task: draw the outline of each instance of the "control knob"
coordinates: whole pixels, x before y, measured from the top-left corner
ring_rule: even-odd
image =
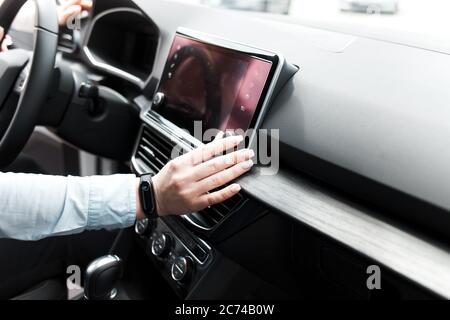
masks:
[[[162,106],[165,101],[165,97],[164,93],[160,92],[158,92],[154,95],[153,102],[153,107],[157,107]]]
[[[169,253],[171,248],[172,241],[170,235],[166,234],[161,234],[153,239],[151,246],[151,250],[153,254],[154,255],[158,257],[163,257]]]
[[[184,257],[177,257],[174,261],[171,267],[171,275],[174,281],[181,282],[187,279],[191,271],[191,262],[190,258]]]
[[[135,227],[135,232],[139,235],[143,235],[147,232],[149,224],[149,223],[148,219],[143,219],[141,220],[136,222]]]

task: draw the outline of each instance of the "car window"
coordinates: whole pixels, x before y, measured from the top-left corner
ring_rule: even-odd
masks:
[[[447,18],[450,11],[450,1],[446,0],[166,0],[170,1],[176,1],[232,10],[238,10],[268,18],[274,19],[337,31],[377,38],[394,42],[400,42],[411,45],[441,51],[450,52],[450,19]]]

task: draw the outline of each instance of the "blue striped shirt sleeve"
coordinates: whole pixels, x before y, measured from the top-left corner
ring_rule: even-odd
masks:
[[[88,230],[125,228],[134,224],[136,217],[136,177],[132,175],[123,175],[80,177],[66,177],[42,175],[9,173],[0,173],[0,238],[9,238],[21,240],[38,240],[46,237],[79,233]]]

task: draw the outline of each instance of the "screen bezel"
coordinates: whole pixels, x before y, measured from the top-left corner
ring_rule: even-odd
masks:
[[[272,91],[276,76],[279,74],[280,66],[282,65],[280,56],[274,53],[255,48],[226,40],[212,37],[205,34],[196,33],[193,31],[181,28],[174,34],[170,48],[172,48],[175,38],[175,37],[179,36],[208,45],[219,47],[233,52],[247,55],[255,59],[271,62],[271,68],[261,94],[261,96],[256,107],[251,121],[247,130],[257,130],[264,114],[270,97],[270,92]],[[175,123],[165,117],[155,110],[150,111],[160,119],[164,119],[164,122],[168,122],[173,125],[182,130],[186,130],[180,127]],[[170,55],[170,50],[169,50],[163,70],[166,70]],[[254,135],[253,133],[249,138],[249,145],[251,145]],[[161,86],[161,77],[157,88],[157,93]],[[190,132],[189,135],[198,141]],[[206,142],[200,141],[202,143]]]

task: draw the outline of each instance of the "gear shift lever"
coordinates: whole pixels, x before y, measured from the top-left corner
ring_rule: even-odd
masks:
[[[117,294],[117,289],[115,288],[117,281],[121,278],[123,270],[122,269],[122,261],[117,255],[107,255],[96,259],[90,263],[85,273],[84,286],[84,295],[87,300],[106,300],[113,299]]]

